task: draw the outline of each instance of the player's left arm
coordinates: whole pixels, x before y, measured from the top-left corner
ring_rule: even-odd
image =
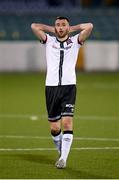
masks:
[[[91,23],[82,23],[84,24],[79,24],[74,26],[70,26],[70,33],[77,31],[80,31],[78,38],[78,41],[81,43],[83,43],[89,36],[90,35],[93,28],[93,24]]]

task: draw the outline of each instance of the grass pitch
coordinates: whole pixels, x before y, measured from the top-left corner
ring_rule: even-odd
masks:
[[[74,140],[67,164],[67,168],[62,170],[56,169],[54,165],[58,157],[57,151],[56,151],[50,135],[45,104],[44,86],[45,82],[45,76],[42,74],[0,74],[0,179],[15,179],[19,178],[26,179],[68,179],[106,179],[119,178],[119,103],[119,73],[86,73],[88,74],[79,73],[77,76],[77,96],[74,120]]]

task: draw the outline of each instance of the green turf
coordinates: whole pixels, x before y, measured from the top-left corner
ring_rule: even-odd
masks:
[[[90,179],[100,179],[119,178],[119,149],[87,149],[73,150],[73,148],[86,148],[90,147],[94,148],[115,147],[119,147],[119,73],[79,73],[77,76],[77,96],[74,121],[74,137],[81,137],[85,139],[74,139],[67,165],[67,168],[63,170],[59,170],[55,168],[54,164],[58,156],[57,152],[55,150],[35,151],[32,149],[36,148],[54,148],[54,144],[50,138],[50,134],[49,129],[46,112],[44,91],[45,77],[43,74],[0,74],[0,150],[3,149],[5,150],[0,152],[0,178],[5,179],[10,178],[15,179],[19,178],[26,179],[41,179],[45,178],[50,179]],[[4,151],[8,148],[15,149],[21,148],[22,149],[31,149],[30,151]],[[32,120],[32,116],[37,116],[38,120]],[[95,138],[97,139],[86,139],[88,138]],[[42,136],[46,139],[41,139]],[[103,138],[99,140],[98,138]]]

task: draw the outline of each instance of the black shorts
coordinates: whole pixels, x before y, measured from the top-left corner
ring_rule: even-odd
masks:
[[[76,96],[76,85],[64,85],[62,86],[46,86],[45,92],[46,94],[46,103],[48,115],[48,120],[51,121],[56,121],[60,119],[61,119],[62,116],[73,116],[74,112],[74,108]]]

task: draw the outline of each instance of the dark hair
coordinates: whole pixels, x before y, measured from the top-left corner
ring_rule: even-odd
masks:
[[[66,17],[62,16],[58,16],[56,19],[56,20],[60,19],[58,20],[64,20],[62,19],[67,20],[68,24],[69,23],[69,19]]]

